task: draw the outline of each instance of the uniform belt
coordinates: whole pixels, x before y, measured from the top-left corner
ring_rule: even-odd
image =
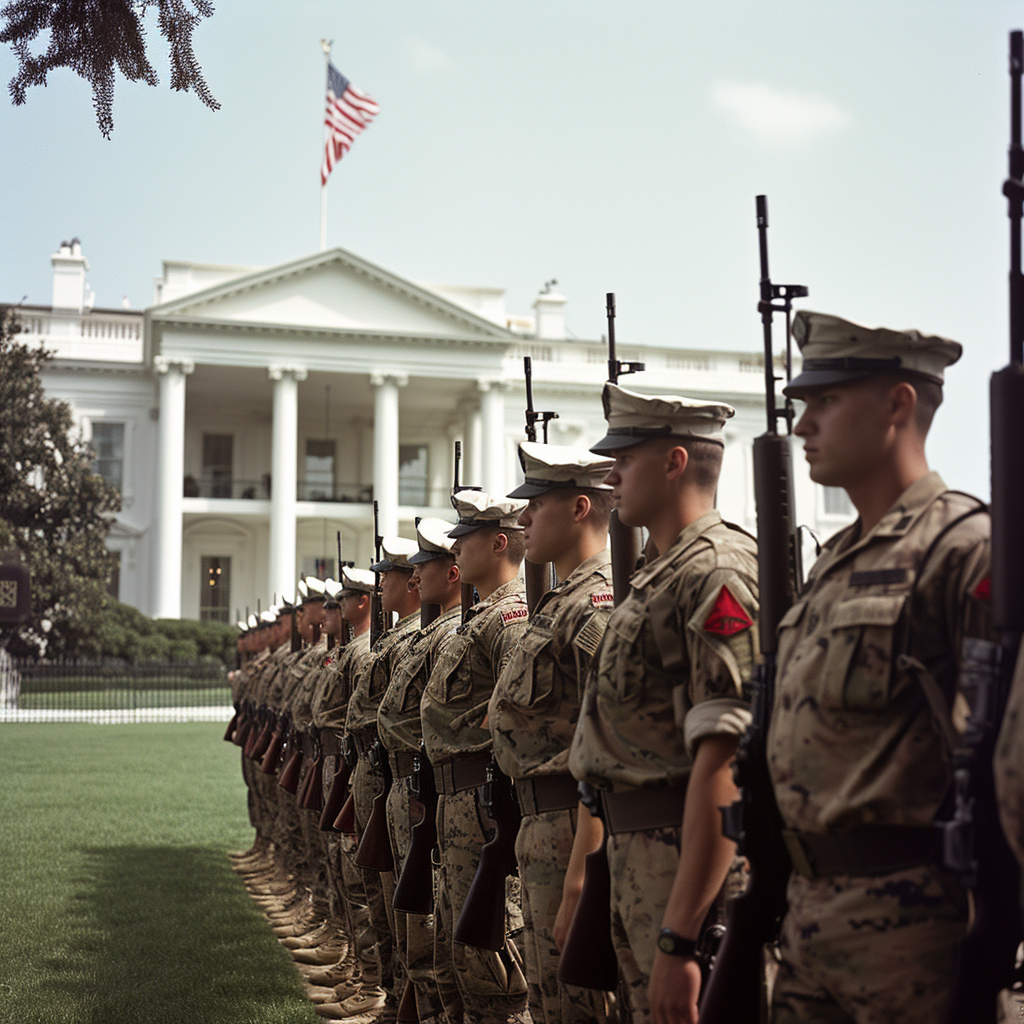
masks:
[[[434,767],[435,786],[439,794],[449,795],[486,784],[487,779],[487,769],[493,760],[489,752],[460,758]]]
[[[570,773],[540,776],[523,779],[516,779],[514,783],[517,799],[522,815],[527,816],[553,811],[570,809],[577,806],[579,799],[576,780]]]
[[[304,732],[300,734],[300,743],[303,755],[306,759],[313,759],[315,752],[315,742],[313,737],[308,733]]]
[[[341,747],[339,735],[329,729],[324,728],[320,734],[320,738],[323,754],[326,756],[338,756],[341,752]]]
[[[616,793],[601,791],[600,796],[605,827],[610,834],[627,833],[662,828],[679,828],[682,824],[685,802],[686,784],[681,785],[634,789]]]
[[[356,750],[359,756],[363,757],[367,755],[374,742],[374,737],[370,734],[363,734],[350,732],[349,735],[352,745]]]
[[[819,834],[783,830],[782,835],[796,872],[809,879],[839,875],[866,876],[882,875],[927,864],[941,862],[942,832],[931,827],[893,826],[863,826],[848,832]]]
[[[415,768],[415,756],[412,751],[404,750],[397,750],[399,751],[389,752],[389,761],[393,778],[397,780],[414,774]]]

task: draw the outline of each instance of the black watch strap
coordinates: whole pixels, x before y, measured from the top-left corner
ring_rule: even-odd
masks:
[[[684,938],[668,928],[663,928],[658,935],[657,946],[660,951],[673,956],[696,956],[697,950],[697,941]]]

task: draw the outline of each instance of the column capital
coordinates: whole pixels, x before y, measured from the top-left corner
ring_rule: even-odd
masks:
[[[391,384],[397,387],[405,387],[408,383],[408,375],[402,372],[384,371],[377,370],[370,373],[370,384],[374,387],[380,387],[386,383]]]
[[[481,393],[486,393],[493,390],[498,393],[505,393],[510,391],[512,387],[512,382],[504,379],[496,379],[478,378],[476,381],[477,390]]]
[[[175,358],[160,355],[154,358],[153,364],[157,374],[163,375],[169,373],[172,368],[177,370],[184,375],[188,375],[194,372],[195,366],[194,361],[183,358]]]
[[[308,373],[306,367],[274,364],[268,367],[268,375],[271,380],[277,381],[281,380],[287,375],[291,376],[297,382],[306,380]]]

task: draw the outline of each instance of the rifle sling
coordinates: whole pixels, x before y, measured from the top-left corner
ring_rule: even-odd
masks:
[[[524,779],[516,779],[514,783],[517,800],[522,815],[527,816],[554,811],[560,811],[575,808],[579,801],[577,781],[569,772],[563,774],[538,776]]]
[[[928,864],[941,864],[942,848],[942,832],[934,827],[892,826],[860,826],[848,832],[817,834],[783,830],[782,836],[796,872],[809,879],[841,875],[862,876],[878,876]]]
[[[686,782],[677,785],[652,788],[633,789],[615,793],[600,791],[602,816],[606,830],[611,834],[617,834],[665,828],[681,828],[685,804]]]
[[[487,768],[493,763],[490,751],[461,758],[433,767],[436,791],[440,794],[449,795],[484,785],[487,781]]]

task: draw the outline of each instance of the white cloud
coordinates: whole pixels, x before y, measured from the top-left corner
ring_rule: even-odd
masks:
[[[741,83],[721,81],[716,83],[712,91],[713,106],[731,117],[736,125],[760,144],[779,147],[799,146],[808,142],[814,136],[843,128],[849,124],[851,119],[845,111],[824,96],[777,89],[764,83]]]
[[[404,48],[415,70],[424,73],[432,73],[444,70],[451,64],[447,55],[425,40],[415,35],[407,35],[403,41]]]

